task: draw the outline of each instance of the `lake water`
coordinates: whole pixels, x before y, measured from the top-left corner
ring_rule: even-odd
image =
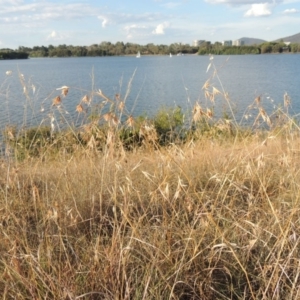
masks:
[[[115,94],[120,94],[123,99],[128,89],[128,85],[131,80],[130,92],[126,100],[126,109],[128,114],[137,115],[146,114],[150,116],[154,114],[163,106],[170,107],[180,106],[186,114],[190,114],[197,100],[202,107],[212,107],[212,103],[205,98],[202,88],[205,82],[212,77],[214,69],[213,65],[207,72],[208,64],[212,62],[218,71],[211,81],[212,85],[222,92],[227,92],[236,117],[239,121],[245,115],[245,111],[257,96],[261,96],[262,105],[269,113],[279,106],[283,106],[283,94],[288,93],[291,99],[292,105],[289,112],[293,115],[300,113],[300,54],[280,54],[273,55],[215,56],[213,60],[206,56],[189,55],[172,57],[166,56],[118,57],[72,58],[41,58],[21,60],[0,61],[0,99],[1,103],[0,118],[0,126],[1,132],[6,125],[31,126],[41,123],[50,124],[51,116],[57,114],[57,108],[52,106],[52,99],[61,93],[56,88],[66,85],[70,87],[67,97],[62,99],[63,106],[60,112],[65,120],[72,124],[78,125],[82,120],[76,111],[76,106],[83,96],[99,89],[110,98],[114,98]],[[228,109],[224,97],[216,96],[214,108],[217,116]],[[94,96],[92,105],[102,102],[102,98]],[[11,75],[5,75],[8,70],[12,71]],[[23,92],[26,85],[27,94]]]

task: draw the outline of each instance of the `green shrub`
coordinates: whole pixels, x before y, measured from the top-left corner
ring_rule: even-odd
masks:
[[[178,106],[174,109],[166,108],[162,108],[154,117],[153,119],[155,128],[159,137],[159,140],[161,144],[165,144],[168,142],[172,142],[176,140],[176,139],[180,137],[180,133],[183,129],[184,119],[184,115],[181,108]]]

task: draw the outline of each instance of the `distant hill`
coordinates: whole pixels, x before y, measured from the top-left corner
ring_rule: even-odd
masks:
[[[264,40],[255,38],[249,38],[245,37],[238,39],[244,41],[244,45],[256,45],[254,44],[258,45],[263,43],[267,41]]]
[[[299,43],[300,43],[300,33],[296,34],[291,36],[285,37],[275,40],[277,42],[281,41],[282,39],[284,42]]]
[[[297,34],[281,38],[275,40],[272,42],[279,42],[281,41],[295,43],[299,43],[300,45],[300,33],[297,33]],[[255,38],[251,38],[243,37],[238,40],[240,40],[244,41],[244,45],[259,45],[265,42],[268,42],[265,40]]]

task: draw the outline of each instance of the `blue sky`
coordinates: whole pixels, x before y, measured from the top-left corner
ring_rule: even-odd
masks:
[[[234,40],[243,37],[249,37],[260,38],[268,41],[295,34],[300,32],[300,0],[194,0],[70,0],[66,1],[48,0],[0,0],[0,48],[9,48],[16,49],[20,46],[26,46],[57,45],[61,44],[84,45],[98,44],[105,40],[114,43],[119,41],[143,44],[151,43],[158,44],[185,43],[192,44],[194,39],[211,41]]]

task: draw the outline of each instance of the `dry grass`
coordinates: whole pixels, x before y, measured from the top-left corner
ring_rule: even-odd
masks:
[[[239,299],[299,299],[299,216],[299,139],[286,137],[268,138],[266,142],[257,136],[233,144],[205,139],[198,142],[191,142],[183,147],[173,146],[159,150],[137,151],[120,155],[107,156],[86,151],[52,160],[33,159],[22,163],[1,163],[1,235],[0,286],[4,299]]]
[[[57,134],[54,114],[50,118],[51,129],[25,132],[24,139],[18,140],[16,129],[8,126],[7,133],[8,144],[21,143],[28,150],[19,160],[9,155],[3,158],[0,167],[0,290],[3,299],[207,299],[299,299],[300,269],[300,196],[299,192],[300,176],[299,128],[288,115],[289,97],[284,95],[284,109],[271,116],[265,112],[259,96],[245,114],[250,116],[250,110],[256,109],[257,115],[250,134],[241,129],[234,118],[215,121],[214,106],[221,95],[229,107],[229,113],[234,112],[222,86],[218,89],[212,85],[212,78],[204,84],[204,96],[213,106],[204,107],[197,102],[193,109],[191,134],[182,143],[173,142],[160,146],[155,124],[146,119],[139,123],[125,110],[126,97],[116,96],[113,100],[104,95],[101,90],[83,97],[76,108],[78,113],[86,114],[96,97],[101,97],[100,109],[91,121],[77,131],[70,127],[67,133]],[[139,140],[127,150],[120,135],[127,128],[132,128]],[[53,100],[52,110],[63,109],[63,98],[68,96],[69,87],[64,86],[58,89],[63,93]],[[269,131],[256,128],[260,121],[269,126]],[[110,105],[110,109],[104,112],[104,105]],[[100,121],[106,126],[98,127]],[[214,66],[211,61],[208,70]]]

